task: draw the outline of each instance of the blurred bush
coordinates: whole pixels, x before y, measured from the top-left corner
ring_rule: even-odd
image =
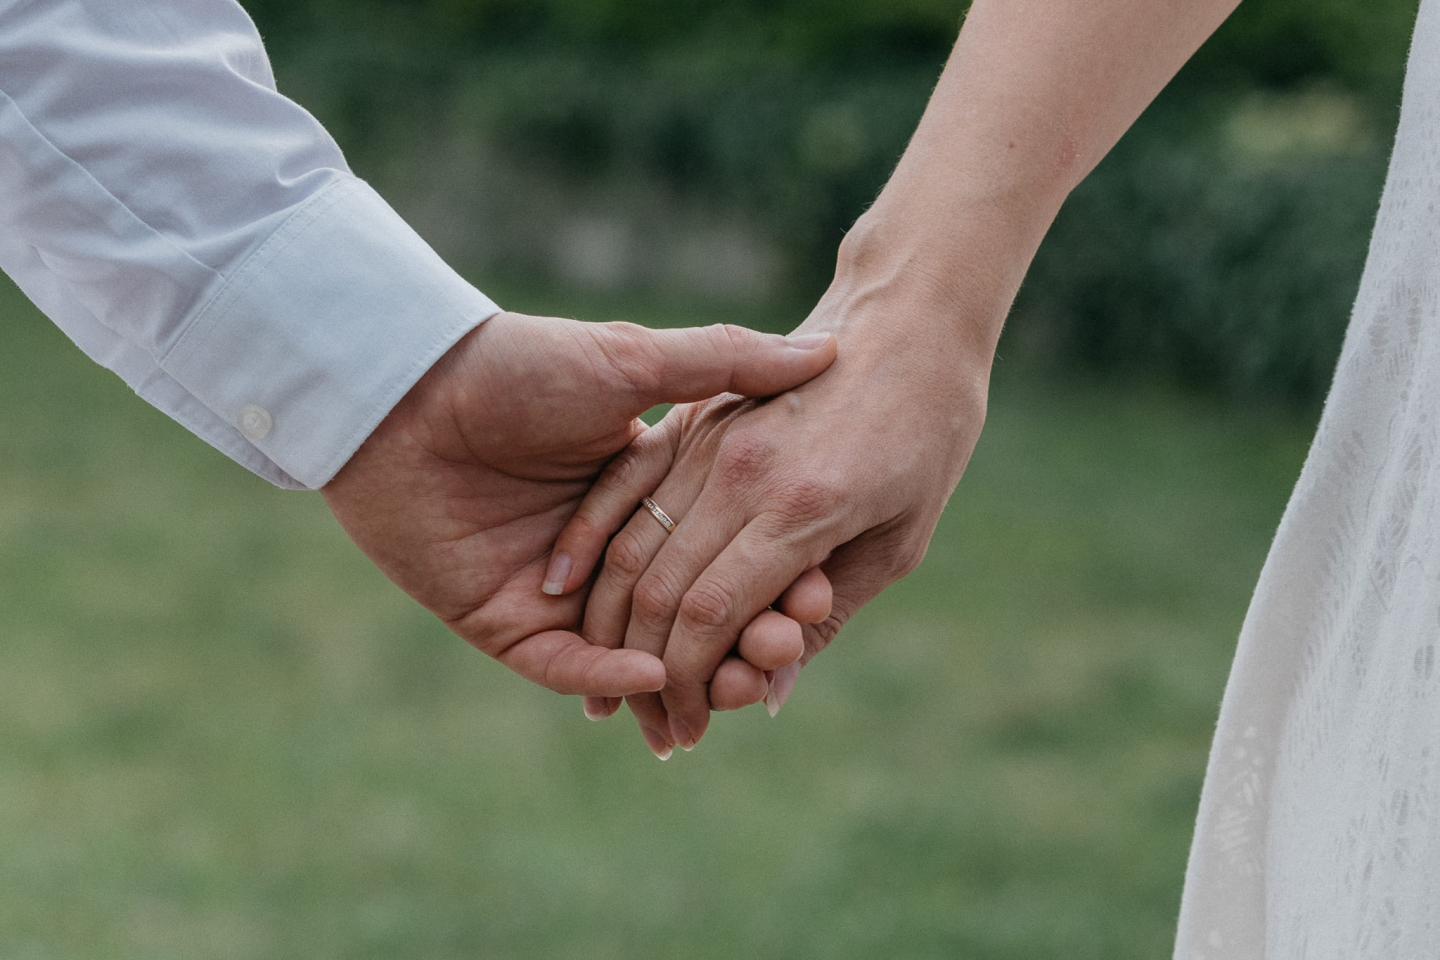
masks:
[[[1021,355],[1096,369],[1159,372],[1194,386],[1309,405],[1323,397],[1331,377],[1361,272],[1386,167],[1388,139],[1380,133],[1385,117],[1372,116],[1358,97],[1327,86],[1291,91],[1252,91],[1243,95],[1169,99],[1073,193],[1031,269],[1007,333],[1007,347]]]
[[[880,188],[907,141],[956,33],[965,5],[957,0],[752,0],[247,0],[276,61],[281,87],[315,111],[345,145],[357,170],[374,181],[446,255],[490,284],[563,283],[593,291],[666,293],[762,308],[786,326],[827,283],[839,238]],[[1004,350],[1102,369],[1159,368],[1203,387],[1310,402],[1321,395],[1329,379],[1358,279],[1392,134],[1416,0],[1247,0],[1065,207],[1018,301]]]

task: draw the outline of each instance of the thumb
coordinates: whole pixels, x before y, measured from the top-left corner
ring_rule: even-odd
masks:
[[[664,664],[657,657],[637,650],[613,649],[592,645],[579,635],[563,630],[550,630],[523,639],[497,655],[496,659],[528,680],[562,694],[592,697],[621,697],[638,693],[659,691],[665,684]]]
[[[762,333],[734,325],[717,325],[699,328],[656,330],[627,324],[607,326],[622,340],[606,351],[635,389],[637,404],[646,407],[665,402],[678,403],[697,401],[728,392],[750,397],[772,396],[798,386],[827,370],[837,355],[837,341],[828,333],[785,336]]]

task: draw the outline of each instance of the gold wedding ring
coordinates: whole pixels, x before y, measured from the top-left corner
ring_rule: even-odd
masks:
[[[676,526],[675,522],[649,497],[644,497],[641,502],[642,504],[665,529],[667,533],[673,533]]]

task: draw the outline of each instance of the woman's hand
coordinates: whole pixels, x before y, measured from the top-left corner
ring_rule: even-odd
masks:
[[[609,466],[558,540],[556,552],[570,557],[570,588],[585,582],[604,552],[604,562],[587,604],[583,634],[594,644],[644,651],[665,659],[667,683],[663,691],[628,698],[648,741],[693,747],[707,727],[710,709],[725,701],[744,666],[726,658],[745,625],[760,616],[809,570],[819,568],[834,589],[833,606],[825,620],[804,627],[805,660],[827,645],[850,615],[921,561],[945,502],[960,478],[983,423],[989,361],[953,330],[958,305],[915,291],[840,280],[796,333],[831,331],[841,342],[840,358],[824,375],[774,399],[757,401],[728,396],[678,407]],[[672,535],[638,502],[648,495],[677,523]],[[781,674],[774,697],[782,698],[794,670]],[[806,612],[780,608],[799,621]]]
[[[665,678],[662,663],[648,652],[600,649],[578,637],[586,592],[557,597],[541,591],[547,562],[556,538],[607,461],[646,429],[637,415],[658,402],[691,400],[735,390],[759,396],[774,394],[809,379],[830,365],[836,346],[829,338],[801,342],[733,327],[656,331],[628,324],[595,324],[506,313],[490,319],[460,341],[405,396],[322,493],[349,536],[386,575],[469,642],[532,681],[562,693],[620,695],[661,688]]]
[[[804,631],[809,656],[829,641],[850,613],[917,564],[981,429],[990,361],[1003,321],[1033,255],[1066,195],[1100,160],[1150,100],[1233,8],[1238,0],[1168,3],[1127,0],[976,0],[919,126],[885,189],[843,243],[835,283],[801,330],[833,332],[842,342],[842,359],[823,376],[767,404],[720,399],[676,411],[660,437],[627,455],[595,491],[559,544],[583,582],[602,550],[604,535],[626,521],[646,492],[681,523],[670,538],[647,514],[632,518],[612,544],[586,614],[586,632],[600,642],[663,654],[670,679],[662,693],[631,700],[646,734],[693,746],[709,720],[704,688],[746,621],[770,605],[798,575],[818,563],[835,588],[835,608],[825,621]],[[671,467],[660,439],[675,453]]]

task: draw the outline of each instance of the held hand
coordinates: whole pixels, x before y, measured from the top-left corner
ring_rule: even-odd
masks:
[[[789,339],[726,326],[657,332],[629,324],[597,324],[505,313],[486,321],[454,346],[407,394],[323,491],[327,503],[350,537],[388,577],[472,644],[525,677],[560,693],[617,696],[660,689],[666,680],[663,665],[651,652],[594,647],[577,635],[587,591],[552,597],[541,590],[552,544],[607,461],[647,429],[637,415],[656,403],[690,401],[727,391],[766,397],[804,382],[829,366],[835,355],[834,338]]]
[[[1183,4],[975,2],[924,116],[888,184],[840,245],[836,281],[802,329],[832,331],[845,344],[842,358],[827,374],[768,404],[716,400],[677,411],[666,427],[675,458],[636,453],[598,488],[560,542],[583,582],[604,548],[600,532],[625,527],[613,542],[585,615],[603,641],[664,655],[669,682],[661,694],[631,699],[643,728],[690,746],[709,722],[704,687],[742,626],[805,569],[819,562],[835,589],[835,609],[825,622],[804,632],[809,655],[827,643],[851,613],[918,563],[980,431],[991,359],[1006,315],[1041,240],[1068,193],[1098,162],[1181,65],[1234,8],[1235,0]],[[681,523],[668,540],[630,515],[637,498],[653,489],[655,499]]]
[[[764,700],[773,718],[796,683],[805,646],[802,625],[823,623],[831,612],[833,598],[830,583],[819,567],[807,571],[783,593],[773,609],[762,610],[742,631],[733,653],[722,661],[710,683],[708,693],[710,709],[718,711],[736,710]],[[601,720],[613,714],[623,700],[617,697],[585,697],[585,714],[593,720]],[[673,748],[669,738],[653,735],[642,725],[642,731],[652,749],[665,760]],[[609,645],[619,644],[624,635],[611,632]],[[606,536],[599,533],[595,552],[602,548]],[[586,638],[598,627],[592,623],[587,629]]]
[[[872,289],[855,296],[833,288],[800,330],[831,330],[844,342],[841,357],[829,371],[803,386],[767,402],[727,396],[678,408],[611,464],[559,539],[556,549],[573,557],[570,587],[584,582],[604,551],[604,563],[586,608],[585,633],[595,642],[664,656],[668,681],[663,691],[628,698],[647,738],[692,747],[707,727],[721,663],[745,625],[768,608],[798,577],[817,565],[834,587],[834,607],[825,621],[804,628],[805,660],[829,643],[849,616],[920,562],[945,503],[963,472],[983,422],[988,370],[957,337],[925,334],[934,324],[909,320],[937,310],[925,300],[883,295]],[[671,536],[635,503],[649,495],[678,523]],[[902,309],[912,314],[901,323],[893,314]],[[607,548],[605,534],[622,527]],[[782,673],[777,686],[794,680]]]

